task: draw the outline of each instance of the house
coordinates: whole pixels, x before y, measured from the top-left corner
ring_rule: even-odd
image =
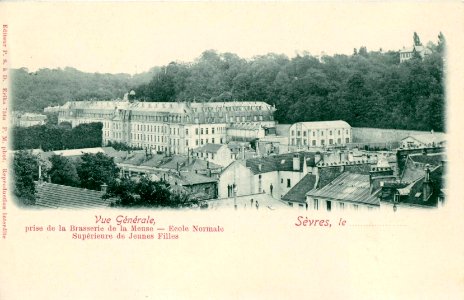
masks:
[[[250,159],[234,162],[224,169],[219,176],[219,198],[227,198],[236,195],[248,195],[262,193],[266,193],[278,200],[291,189],[295,184],[301,180],[308,171],[308,168],[314,166],[314,157],[315,153],[305,152],[299,153],[291,153]]]
[[[362,209],[371,209],[380,207],[380,200],[376,197],[379,190],[375,191],[371,188],[371,177],[367,175],[344,172],[324,187],[320,189],[310,191],[306,194],[308,206],[310,210],[323,210],[327,211],[351,209],[355,210]]]
[[[232,153],[228,146],[223,144],[213,144],[209,143],[202,146],[192,150],[194,156],[198,158],[204,159],[210,162],[224,167],[228,166],[231,162],[235,160],[236,155]]]
[[[444,147],[446,143],[446,137],[445,133],[437,133],[433,132],[430,133],[411,135],[401,140],[400,147],[403,149],[423,148],[430,147]]]
[[[111,199],[103,199],[102,197],[106,192],[106,188],[104,185],[101,191],[97,191],[74,187],[61,185],[45,182],[36,182],[36,205],[38,206],[50,208],[83,209],[91,209],[109,207],[112,201]]]
[[[387,184],[383,184],[380,192],[378,196],[381,201],[382,207],[389,210],[406,209],[429,208],[436,208],[444,205],[445,198],[444,194],[445,186],[444,171],[445,173],[444,165],[433,166],[427,165],[422,171],[414,170],[416,177],[409,177],[405,180],[402,179],[400,182],[391,182]]]
[[[42,114],[31,113],[13,112],[12,115],[12,122],[14,126],[23,127],[29,127],[38,125],[42,125],[46,124],[47,116]]]
[[[218,194],[217,191],[217,184],[218,180],[215,178],[202,175],[191,172],[162,171],[161,171],[155,171],[154,174],[161,179],[169,183],[173,187],[179,186],[184,188],[188,193],[196,197],[200,200],[216,199]]]
[[[414,56],[414,52],[415,52],[423,59],[432,53],[432,51],[426,47],[425,47],[421,45],[416,45],[407,48],[403,47],[404,48],[400,50],[400,63],[401,63],[410,59]]]
[[[292,188],[289,191],[289,192],[282,197],[282,201],[286,203],[292,207],[297,207],[303,209],[303,208],[307,209],[308,205],[306,201],[306,194],[310,191],[316,188],[317,180],[317,175],[312,174],[308,173]]]
[[[350,125],[344,121],[338,120],[336,121],[304,122],[299,122],[292,125],[289,130],[289,147],[305,148],[316,147],[322,148],[327,147],[341,146],[352,142],[352,130]]]

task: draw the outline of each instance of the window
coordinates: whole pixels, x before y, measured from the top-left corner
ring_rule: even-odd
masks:
[[[281,179],[281,184],[283,184],[283,180],[284,181],[282,177]]]
[[[339,206],[340,210],[343,210],[344,208],[344,203],[343,202],[339,202]]]
[[[204,132],[202,127],[201,130],[201,134],[205,133]]]
[[[291,187],[291,180],[289,179],[287,179],[287,188]]]
[[[326,205],[327,211],[331,211],[331,201],[326,201]]]
[[[198,146],[199,142],[199,140],[197,138],[195,141],[196,146]]]
[[[332,136],[332,130],[330,130],[329,134]]]
[[[321,132],[321,136],[324,136],[324,132],[322,130]]]
[[[314,209],[317,210],[318,210],[318,206],[319,202],[318,199],[314,199]]]
[[[188,140],[184,141],[187,143],[185,143],[188,148]]]
[[[348,138],[346,138],[346,143],[349,143],[350,141],[350,139]]]
[[[304,138],[305,137],[307,136],[307,132],[305,130],[303,133]]]
[[[333,139],[329,139],[329,145],[332,145],[333,143]]]
[[[188,135],[188,129],[186,129],[185,132],[186,135]]]
[[[215,132],[215,128],[213,126],[212,130],[212,134],[216,133]]]
[[[292,130],[291,133],[292,136],[295,135],[294,130]]]
[[[316,140],[312,140],[312,146],[316,146]]]
[[[201,139],[201,145],[205,144],[204,143],[203,139]]]
[[[325,144],[325,140],[322,139],[321,141],[321,145],[324,145]]]
[[[208,134],[208,128],[206,128],[206,134]]]
[[[195,134],[198,135],[198,128],[195,128]]]
[[[300,136],[301,134],[301,132],[299,131],[297,131],[297,136]]]
[[[338,144],[341,144],[341,138],[338,138],[337,141]]]
[[[214,145],[215,141],[215,138],[212,138],[212,142]]]

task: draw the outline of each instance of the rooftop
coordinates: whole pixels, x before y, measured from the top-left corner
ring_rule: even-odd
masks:
[[[106,207],[110,206],[111,200],[109,199],[101,199],[104,194],[102,191],[97,191],[67,186],[44,182],[40,183],[36,182],[36,205],[52,208],[68,208],[88,209]]]
[[[306,162],[307,166],[314,166],[314,157],[315,153],[311,152],[298,152],[296,153],[289,153],[258,158],[252,158],[246,160],[246,167],[250,169],[254,174],[258,174],[276,171],[293,171],[293,157],[298,154],[299,157],[299,172],[303,171],[303,160],[306,156],[307,161]]]
[[[225,145],[221,144],[216,144],[208,143],[204,145],[193,150],[195,152],[212,153],[216,153],[223,147],[225,147]]]
[[[342,120],[337,120],[333,121],[325,121],[305,122],[299,122],[294,124],[301,124],[304,126],[309,127],[312,129],[317,129],[336,128],[351,128],[351,126],[346,122]]]
[[[306,193],[313,189],[315,186],[316,180],[316,176],[312,174],[307,174],[292,188],[289,190],[287,194],[282,197],[282,200],[304,203],[306,202]]]
[[[355,174],[348,172],[344,172],[330,183],[318,190],[311,190],[306,194],[314,198],[324,198],[339,201],[373,205],[380,205],[380,200],[376,197],[376,193],[371,194],[370,181],[369,175]]]

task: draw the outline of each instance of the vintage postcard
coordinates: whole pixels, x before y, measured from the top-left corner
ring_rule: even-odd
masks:
[[[462,141],[462,99],[464,15],[462,1],[419,1],[195,2],[4,2],[0,3],[1,47],[1,181],[0,299],[462,299],[464,295],[463,203],[459,187],[463,172]]]

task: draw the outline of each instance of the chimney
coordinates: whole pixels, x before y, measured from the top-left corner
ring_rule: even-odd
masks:
[[[319,152],[318,151],[315,155],[315,164],[318,164],[321,160],[322,156],[321,158],[321,153]]]
[[[300,159],[298,154],[294,154],[293,157],[293,171],[299,171],[300,169]]]
[[[42,168],[40,164],[39,163],[38,170],[38,174],[39,172],[38,177],[38,181],[41,183],[43,179],[42,176]]]
[[[106,194],[107,192],[108,185],[105,183],[104,182],[101,186],[101,191]]]
[[[349,151],[348,154],[348,161],[350,161],[350,162],[354,160],[353,152],[351,151]]]
[[[433,190],[430,178],[430,172],[429,165],[426,165],[425,170],[425,176],[423,186],[423,201],[425,202],[429,199],[433,192]]]
[[[306,156],[304,156],[303,161],[303,173],[304,175],[308,173],[307,160]]]

